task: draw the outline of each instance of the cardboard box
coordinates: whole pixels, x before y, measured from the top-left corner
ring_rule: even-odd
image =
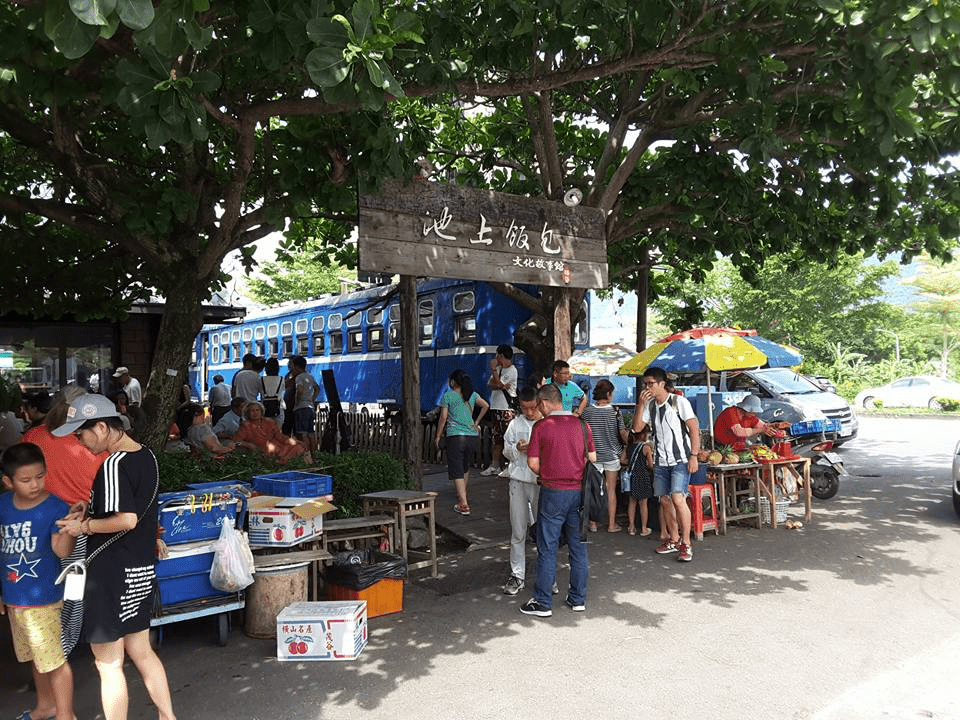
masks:
[[[283,609],[277,616],[277,658],[281,661],[350,660],[358,657],[368,642],[367,625],[367,604],[364,600],[343,602],[296,602]]]
[[[364,590],[357,590],[329,581],[326,586],[326,594],[329,600],[363,600],[367,602],[368,618],[401,612],[403,611],[403,602],[404,580],[391,578],[383,578]]]
[[[260,546],[289,547],[319,536],[322,532],[323,514],[335,509],[334,505],[321,498],[285,498],[264,495],[250,498],[248,502],[248,514],[249,540],[252,545]]]

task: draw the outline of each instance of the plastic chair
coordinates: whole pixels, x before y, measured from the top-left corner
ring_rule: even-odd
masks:
[[[719,523],[714,484],[709,483],[689,486],[690,494],[686,499],[691,509],[691,528],[697,540],[702,542],[705,530],[712,530],[719,536]]]

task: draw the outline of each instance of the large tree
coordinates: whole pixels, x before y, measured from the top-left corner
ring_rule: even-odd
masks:
[[[23,0],[0,4],[0,154],[5,169],[0,179],[0,256],[17,279],[0,287],[3,299],[25,305],[24,287],[45,288],[32,296],[46,313],[82,308],[89,316],[120,312],[128,301],[154,287],[169,298],[146,394],[158,397],[161,418],[171,410],[179,380],[163,370],[186,366],[201,302],[219,281],[222,257],[277,229],[323,217],[353,221],[357,183],[408,173],[414,160],[429,154],[438,170],[453,168],[465,182],[557,198],[574,184],[585,191],[585,202],[607,210],[611,265],[620,281],[630,283],[653,262],[672,262],[699,276],[719,250],[744,266],[773,250],[801,243],[818,259],[853,248],[943,251],[940,238],[956,236],[956,178],[941,158],[957,150],[957,4],[872,0],[787,0],[665,3],[649,0],[272,0],[210,4],[207,0]],[[529,300],[538,322],[549,325],[554,297],[549,290],[541,300]],[[535,334],[518,339],[521,347],[550,356]]]

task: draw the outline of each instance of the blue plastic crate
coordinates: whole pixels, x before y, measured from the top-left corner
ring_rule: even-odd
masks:
[[[795,437],[800,436],[823,432],[825,428],[825,421],[817,419],[815,420],[803,421],[791,424],[790,429],[790,435]]]
[[[253,478],[253,486],[256,491],[263,494],[284,497],[317,497],[332,494],[332,477],[328,475],[296,471],[287,471],[285,472],[255,476]]]
[[[202,492],[208,492],[220,490],[229,490],[234,489],[250,491],[251,487],[249,482],[234,480],[225,480],[223,481],[203,482],[186,484],[187,489]]]
[[[234,489],[224,488],[206,492],[188,491],[161,493],[158,497],[159,522],[163,530],[162,538],[167,545],[175,545],[206,540],[216,540],[219,536],[222,523],[227,519],[241,526],[245,516],[246,496]]]
[[[210,583],[209,576],[214,554],[212,542],[205,542],[178,552],[174,550],[174,555],[157,561],[156,570],[162,606],[168,606],[183,602],[213,597],[220,597],[233,594],[216,589]]]

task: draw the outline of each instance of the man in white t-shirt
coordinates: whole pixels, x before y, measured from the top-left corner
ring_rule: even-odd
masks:
[[[248,402],[259,400],[261,387],[259,373],[255,368],[257,360],[257,356],[251,353],[248,353],[243,356],[243,368],[235,374],[232,382],[231,395],[232,398],[241,397]]]
[[[648,367],[643,376],[644,390],[640,393],[634,413],[633,432],[640,433],[648,424],[652,430],[651,436],[655,443],[654,494],[659,497],[669,538],[655,549],[660,554],[678,552],[678,561],[689,562],[693,556],[690,536],[691,526],[691,513],[686,501],[690,477],[698,471],[698,454],[700,447],[699,422],[688,400],[671,392],[672,387],[663,368]]]
[[[507,426],[514,415],[507,412],[516,404],[518,377],[518,370],[513,364],[513,350],[510,345],[502,344],[497,347],[496,357],[491,362],[491,374],[486,385],[491,389],[489,418],[491,423],[493,442],[491,465],[480,472],[482,476],[490,476],[500,473],[503,460],[504,434]]]
[[[134,406],[139,407],[142,402],[142,391],[141,386],[138,380],[131,376],[127,367],[123,366],[117,368],[112,377],[118,380],[127,396],[129,406]]]

